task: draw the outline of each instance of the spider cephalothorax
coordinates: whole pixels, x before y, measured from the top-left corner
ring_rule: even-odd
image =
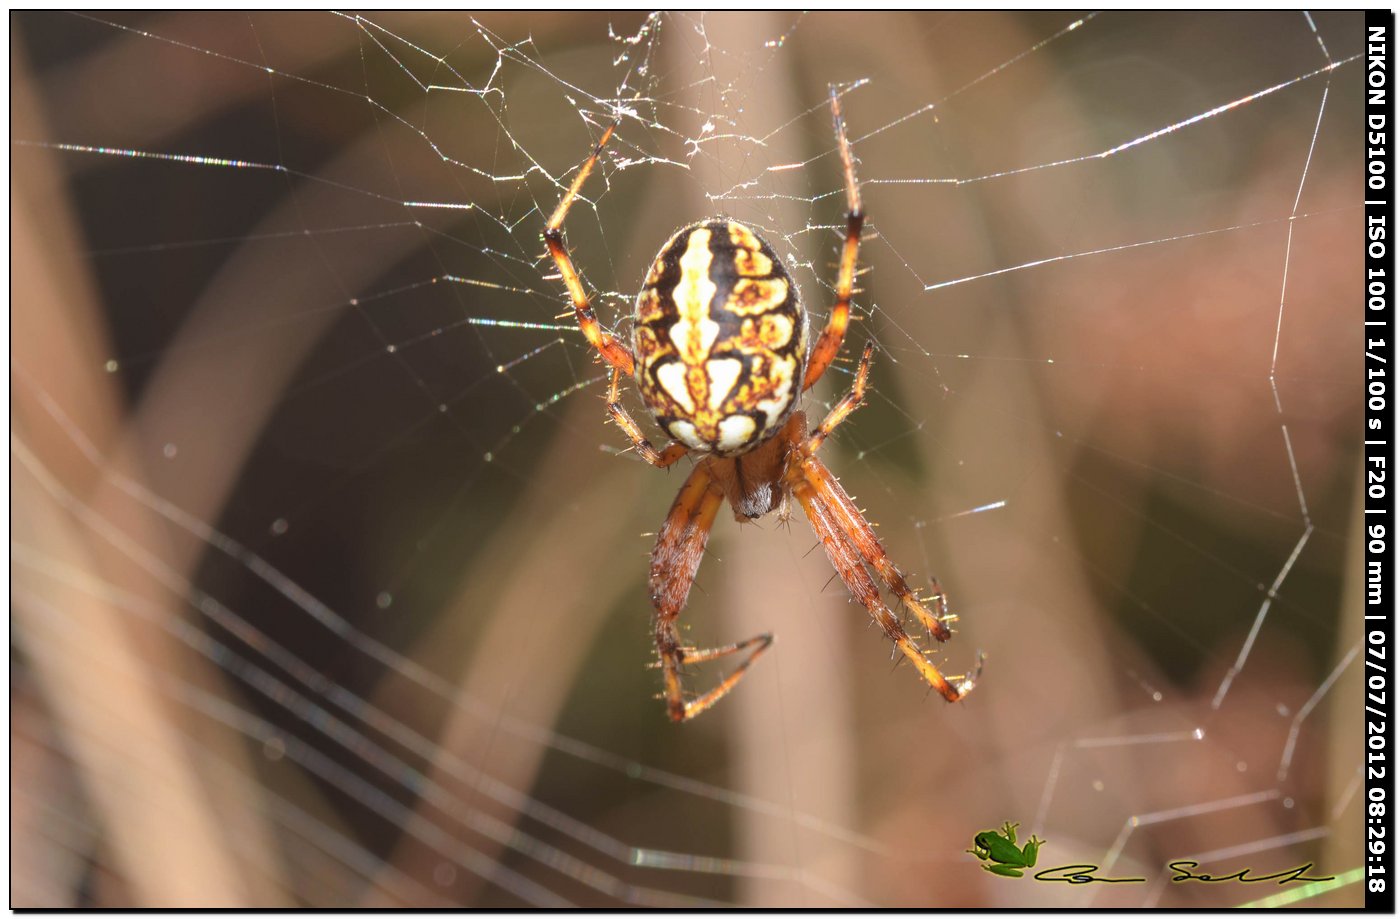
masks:
[[[864,212],[836,92],[830,100],[846,183],[847,217],[834,306],[824,330],[809,352],[807,315],[790,276],[769,245],[747,226],[720,216],[680,229],[658,252],[635,304],[631,349],[600,326],[562,239],[563,220],[616,126],[607,129],[550,218],[543,236],[570,295],[583,334],[612,369],[607,410],[646,461],[666,468],[692,451],[701,455],[671,507],[652,554],[650,581],[655,612],[655,637],[670,718],[681,722],[706,710],[733,687],[773,639],[768,633],[715,649],[683,647],[677,626],[720,504],[728,500],[738,520],[760,517],[796,497],[841,579],[928,684],[952,702],[972,689],[977,673],[948,680],[927,659],[883,600],[875,577],[938,642],[951,637],[946,599],[935,583],[931,611],[909,586],[858,508],[816,454],[824,441],[863,401],[874,348],[866,345],[852,388],[812,432],[796,401],[822,377],[838,354],[847,328]],[[682,665],[719,659],[746,649],[749,656],[713,689],[688,699],[681,684]],[[619,382],[622,375],[633,374],[647,409],[674,441],[658,452],[620,403]]]

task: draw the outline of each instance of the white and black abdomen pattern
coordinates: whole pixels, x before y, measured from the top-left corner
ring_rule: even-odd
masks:
[[[730,457],[746,452],[777,432],[790,414],[800,393],[808,341],[806,315],[792,280],[772,249],[747,226],[719,218],[693,224],[677,232],[658,253],[636,302],[633,335],[636,380],[644,401],[659,425],[675,439],[696,450]]]

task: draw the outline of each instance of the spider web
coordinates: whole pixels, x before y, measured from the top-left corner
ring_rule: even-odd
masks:
[[[1315,905],[1360,904],[1360,744],[1359,581],[1359,327],[1338,319],[1360,295],[1360,16],[1297,14],[592,15],[30,14],[13,17],[12,707],[12,905],[507,906],[535,905],[1228,906],[1273,893],[1244,885],[1173,885],[1168,860],[1265,873],[1309,862],[1336,881],[1287,890]],[[830,303],[845,202],[826,98],[841,92],[869,216],[853,330],[834,373],[806,401],[813,414],[840,398],[864,340],[877,343],[870,403],[836,433],[826,457],[920,585],[936,574],[961,620],[936,662],[952,674],[989,655],[981,686],[955,708],[927,694],[833,577],[805,524],[719,525],[682,622],[700,646],[774,630],[779,641],[734,694],[693,724],[672,727],[656,700],[645,576],[652,535],[681,479],[646,467],[603,420],[604,374],[577,329],[539,235],[544,220],[606,124],[620,128],[565,229],[603,322],[621,332],[649,259],[676,226],[719,212],[756,226],[786,261],[818,323]],[[966,851],[974,834],[1010,820],[1045,840],[1040,865],[1084,862],[1143,883],[1075,887],[993,877]]]

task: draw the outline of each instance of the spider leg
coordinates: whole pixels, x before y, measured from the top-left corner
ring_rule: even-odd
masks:
[[[682,647],[677,624],[697,572],[709,532],[725,496],[706,463],[701,463],[691,472],[671,508],[660,532],[652,556],[650,581],[655,609],[655,636],[669,716],[675,722],[689,720],[712,706],[735,686],[753,663],[772,644],[772,635],[764,634],[731,645],[705,650]],[[751,648],[748,656],[714,688],[691,701],[684,698],[680,671],[683,664],[711,661]]]
[[[847,531],[847,509],[833,499],[832,488],[821,478],[805,474],[809,463],[821,466],[812,456],[803,463],[804,474],[793,486],[793,490],[833,565],[852,595],[866,607],[872,617],[895,644],[898,651],[915,666],[924,680],[950,702],[956,702],[972,689],[980,670],[980,660],[977,671],[952,683],[926,658],[882,600],[875,582],[861,564],[864,551],[858,551],[857,538]],[[849,502],[841,488],[830,479],[830,484]]]
[[[929,610],[910,587],[903,574],[893,562],[875,532],[853,500],[823,463],[814,456],[808,456],[800,465],[802,478],[824,502],[835,524],[864,561],[877,572],[889,591],[899,599],[904,608],[918,619],[931,636],[941,642],[952,637],[947,622],[954,618],[947,613],[946,598],[935,582],[935,593],[932,600],[938,614]]]
[[[668,467],[688,453],[688,448],[681,443],[672,442],[663,450],[658,452],[642,433],[635,421],[620,403],[619,383],[621,371],[615,366],[612,370],[607,405],[607,410],[613,419],[629,438],[640,455],[650,463],[661,468]]]
[[[937,614],[930,613],[909,587],[903,575],[890,560],[871,527],[846,493],[824,465],[815,460],[815,455],[831,432],[863,404],[873,353],[873,343],[867,342],[851,389],[828,414],[807,441],[806,451],[815,464],[814,470],[803,474],[813,478],[813,486],[830,494],[831,501],[842,513],[840,517],[843,531],[865,560],[879,573],[889,589],[920,621],[932,637],[945,642],[951,634],[945,623],[953,618],[948,614],[946,598],[936,580],[932,580],[934,591],[932,601],[937,609]]]
[[[549,251],[569,292],[581,330],[589,342],[609,364],[627,374],[632,374],[634,360],[629,348],[600,326],[581,281],[564,244],[562,225],[583,184],[591,173],[603,149],[618,126],[615,122],[606,129],[593,151],[580,168],[568,190],[560,201],[549,220],[543,233]]]
[[[830,102],[845,179],[847,203],[847,226],[836,285],[836,298],[826,326],[812,349],[803,384],[803,391],[810,389],[820,379],[839,352],[849,321],[850,303],[856,270],[860,239],[865,217],[851,152],[836,90],[833,86],[830,93]]]
[[[863,405],[874,348],[873,343],[868,341],[863,351],[859,367],[852,387],[839,403],[833,407],[810,437],[807,444],[807,453],[814,454],[819,450],[827,437],[857,409]]]

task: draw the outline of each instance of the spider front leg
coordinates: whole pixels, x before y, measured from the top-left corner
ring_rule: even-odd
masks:
[[[926,658],[882,600],[875,582],[861,564],[863,555],[845,533],[844,511],[838,507],[826,484],[817,484],[804,473],[808,465],[824,469],[815,457],[808,457],[800,462],[804,472],[791,486],[835,569],[852,595],[866,607],[872,617],[895,644],[899,652],[915,666],[923,679],[949,702],[956,702],[971,691],[980,672],[981,660],[973,673],[950,681]],[[831,479],[831,485],[844,496],[840,486]]]
[[[621,404],[619,386],[621,370],[614,366],[611,375],[607,405],[607,409],[610,415],[632,442],[639,454],[648,462],[660,468],[667,468],[688,453],[689,448],[677,442],[672,442],[663,450],[658,452],[643,434],[638,426]]]
[[[708,537],[724,495],[705,462],[693,470],[680,491],[659,534],[652,556],[650,582],[655,610],[655,639],[663,678],[669,718],[677,722],[689,720],[712,706],[735,686],[753,663],[772,644],[772,635],[763,634],[735,644],[703,650],[681,646],[677,619],[684,606],[699,566]],[[712,661],[747,649],[752,649],[746,658],[714,688],[691,701],[685,698],[681,680],[681,669],[685,664]]]
[[[891,593],[898,597],[905,608],[918,619],[931,636],[939,641],[946,641],[952,635],[946,623],[957,618],[948,614],[946,598],[935,580],[932,601],[938,613],[931,612],[909,586],[902,572],[893,564],[868,521],[825,466],[815,459],[815,454],[833,430],[863,404],[874,350],[873,343],[867,341],[851,390],[828,414],[807,441],[806,451],[811,463],[803,466],[803,474],[817,493],[825,496],[843,533],[865,562],[877,571]]]
[[[917,619],[933,638],[941,642],[948,640],[952,635],[947,623],[957,618],[946,612],[946,601],[940,587],[932,600],[939,611],[938,616],[931,612],[908,584],[903,574],[893,562],[868,521],[826,466],[812,455],[802,463],[802,477],[822,500],[835,524],[866,564],[877,572],[889,591],[899,599],[903,607]]]

